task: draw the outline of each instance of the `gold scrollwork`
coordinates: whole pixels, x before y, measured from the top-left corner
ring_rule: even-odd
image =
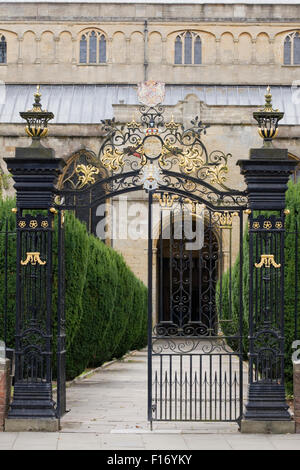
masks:
[[[261,259],[259,263],[255,263],[255,267],[257,268],[261,268],[264,266],[265,268],[269,268],[272,266],[275,268],[280,268],[281,266],[281,264],[277,264],[275,261],[274,256],[273,254],[262,254],[261,257]]]
[[[82,164],[80,164],[76,166],[76,172],[79,176],[78,175],[78,179],[80,183],[77,189],[80,189],[86,185],[95,183],[95,177],[92,175],[96,175],[99,174],[100,169],[90,164],[86,165]]]
[[[238,216],[238,212],[233,212],[226,211],[222,212],[215,212],[214,215],[217,219],[219,224],[219,228],[222,229],[232,228],[233,217]]]
[[[124,166],[124,153],[121,151],[115,148],[106,148],[105,152],[104,153],[101,158],[101,161],[105,168],[107,168],[111,170],[111,171],[115,171]]]
[[[27,256],[25,260],[21,260],[21,265],[25,266],[26,265],[29,263],[32,265],[36,265],[37,263],[40,265],[45,265],[46,263],[46,261],[42,261],[40,258],[40,252],[27,252],[26,255]]]
[[[159,194],[154,194],[154,198],[158,199],[160,206],[164,208],[166,207],[171,208],[173,205],[174,201],[178,200],[179,196],[177,195],[171,195],[167,193],[163,193],[163,195]]]
[[[197,147],[190,147],[183,151],[179,155],[179,166],[184,168],[184,170],[188,173],[190,173],[197,169],[199,169],[204,166],[204,162],[200,155],[202,155]]]

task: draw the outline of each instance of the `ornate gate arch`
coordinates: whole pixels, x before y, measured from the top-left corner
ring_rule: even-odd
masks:
[[[231,295],[222,285],[222,275],[226,270],[231,271],[238,250],[233,248],[233,239],[240,252],[240,263],[242,267],[242,248],[243,212],[248,204],[245,192],[232,190],[226,186],[227,163],[230,156],[220,151],[208,152],[202,140],[207,128],[196,117],[190,129],[186,130],[172,118],[168,123],[164,121],[162,106],[152,107],[140,106],[141,118],[140,123],[133,120],[125,126],[119,127],[112,121],[103,121],[107,134],[97,157],[88,151],[81,151],[72,157],[60,180],[55,207],[60,212],[64,210],[73,210],[78,214],[86,214],[99,205],[127,194],[147,191],[148,197],[148,367],[148,418],[150,422],[164,420],[219,421],[239,421],[242,414],[243,392],[243,377],[242,320],[229,336],[224,334],[221,321],[232,322],[231,313],[223,319],[222,300],[224,295]],[[172,300],[169,310],[169,318],[165,318],[160,304],[158,316],[155,310],[159,299],[153,297],[153,226],[159,224],[159,244],[163,244],[164,216],[166,212],[171,225],[177,213],[195,216],[202,222],[203,244],[187,255],[183,248],[187,240],[182,226],[182,237],[178,239],[177,254],[172,252],[168,276]],[[198,303],[196,308],[189,295],[193,281],[192,262],[197,254]],[[239,314],[242,319],[242,278],[240,280]],[[95,226],[88,222],[87,227],[95,233]],[[169,240],[174,249],[174,232]],[[166,288],[160,279],[160,292]],[[231,292],[231,273],[230,285],[225,288]]]

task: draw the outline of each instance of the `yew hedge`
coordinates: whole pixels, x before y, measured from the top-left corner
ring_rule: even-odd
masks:
[[[87,368],[97,366],[115,357],[120,357],[130,350],[144,347],[147,342],[147,288],[131,271],[121,255],[92,235],[88,234],[84,225],[71,213],[65,213],[65,302],[67,345],[66,367],[67,379],[72,379]],[[0,299],[4,299],[4,263],[5,225],[7,220],[8,228],[12,233],[8,238],[8,284],[7,347],[14,347],[15,321],[15,261],[16,257],[15,216],[10,210],[16,205],[14,199],[0,200],[0,251],[1,255],[0,270]],[[56,309],[58,280],[57,275],[57,231],[55,230],[53,249],[54,274],[53,281],[53,373],[55,379],[56,371]],[[0,321],[0,338],[4,338],[4,322]]]

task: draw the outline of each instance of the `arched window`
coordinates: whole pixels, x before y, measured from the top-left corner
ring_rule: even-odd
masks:
[[[87,40],[85,35],[82,35],[80,42],[80,63],[86,63],[87,61]]]
[[[0,63],[6,63],[7,61],[7,46],[6,39],[4,35],[0,35]]]
[[[88,32],[81,36],[80,44],[79,57],[79,62],[82,63],[96,64],[97,63],[106,63],[106,39],[104,34],[98,31],[93,30]]]
[[[175,40],[175,45],[174,64],[185,64],[187,65],[192,64],[196,64],[198,65],[202,63],[202,44],[200,36],[193,32],[187,31],[178,35]]]
[[[202,62],[202,46],[201,39],[198,35],[195,39],[194,44],[194,64],[201,64]]]
[[[180,36],[177,36],[175,42],[175,64],[182,64],[182,40]]]
[[[287,65],[300,65],[300,36],[299,32],[295,32],[290,34],[285,38],[284,45],[284,64]]]

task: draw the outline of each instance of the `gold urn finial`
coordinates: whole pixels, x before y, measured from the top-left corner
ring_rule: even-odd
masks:
[[[264,112],[273,112],[278,113],[279,111],[278,109],[274,110],[272,106],[272,98],[271,89],[269,85],[268,85],[265,96],[265,104],[264,108],[259,111]]]
[[[264,108],[260,109],[258,112],[254,112],[253,115],[254,119],[258,122],[258,132],[260,136],[264,139],[264,147],[272,147],[272,139],[276,137],[278,133],[278,122],[283,118],[284,114],[277,109],[274,110],[272,106],[272,96],[270,86],[268,86],[266,91],[265,98],[265,103]]]
[[[32,109],[25,112],[20,112],[21,117],[26,120],[27,124],[25,127],[25,130],[28,136],[32,138],[33,142],[36,141],[40,141],[40,139],[46,136],[48,132],[48,126],[47,128],[48,121],[54,118],[53,113],[42,109],[40,87],[41,86],[37,84],[36,91],[34,94],[34,101]]]

